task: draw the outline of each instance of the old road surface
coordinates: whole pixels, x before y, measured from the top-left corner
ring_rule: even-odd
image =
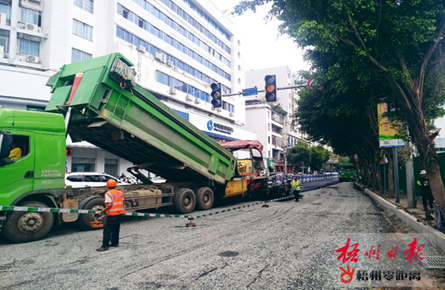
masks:
[[[421,235],[397,221],[396,217],[383,211],[367,196],[353,188],[353,184],[345,182],[306,192],[300,204],[292,199],[270,203],[268,208],[258,205],[197,219],[195,228],[185,228],[187,220],[175,218],[126,218],[122,224],[120,246],[105,252],[95,251],[101,245],[102,231],[82,231],[74,225],[65,225],[54,231],[44,240],[23,244],[12,244],[0,239],[0,289],[380,289],[445,289],[444,272],[440,270],[426,270],[419,261],[407,261],[409,245],[416,238],[416,249],[423,244],[423,254],[440,255]],[[345,246],[350,239],[344,262],[340,252],[334,251]],[[211,212],[242,205],[238,203],[206,211]],[[397,247],[396,257],[388,258],[388,252]],[[354,272],[352,281],[345,283],[351,279],[340,270]],[[354,246],[358,251],[354,262]]]

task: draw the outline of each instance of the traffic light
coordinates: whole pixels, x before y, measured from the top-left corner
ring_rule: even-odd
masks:
[[[265,92],[266,101],[269,102],[273,102],[277,101],[276,92],[276,76],[274,75],[266,75],[265,80],[265,88],[266,94]]]
[[[211,86],[212,91],[211,94],[212,99],[211,103],[213,107],[214,108],[218,108],[222,107],[222,103],[221,96],[222,98],[221,91],[221,83],[212,83]]]

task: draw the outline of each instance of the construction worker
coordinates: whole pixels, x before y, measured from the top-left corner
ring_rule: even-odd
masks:
[[[294,193],[295,197],[295,201],[298,202],[299,202],[300,195],[299,197],[300,187],[301,182],[296,175],[295,177],[294,175],[294,179],[292,181],[292,189]]]
[[[109,179],[107,182],[107,186],[109,189],[104,195],[106,207],[98,214],[95,216],[101,216],[105,211],[107,218],[103,233],[103,242],[101,247],[96,250],[99,251],[105,251],[109,249],[110,236],[111,238],[111,247],[118,247],[119,241],[119,235],[121,219],[125,212],[124,205],[124,197],[123,193],[119,190],[115,188],[117,184],[114,179]]]
[[[433,197],[427,173],[424,169],[420,173],[421,177],[418,180],[416,185],[421,188],[422,199],[424,210],[424,211],[428,210],[427,205],[429,203],[430,206],[433,210]]]

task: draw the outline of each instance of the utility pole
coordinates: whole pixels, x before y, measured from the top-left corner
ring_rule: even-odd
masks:
[[[283,134],[284,156],[284,174],[287,175],[287,151],[288,147],[287,140],[287,116],[284,116],[284,123]]]
[[[393,149],[393,161],[394,177],[394,181],[395,199],[395,203],[399,203],[400,202],[399,197],[399,192],[400,194],[399,187],[399,179],[398,162],[397,149],[395,146]]]

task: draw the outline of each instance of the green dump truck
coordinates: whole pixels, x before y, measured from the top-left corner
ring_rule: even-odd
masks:
[[[267,177],[257,173],[264,167],[261,157],[257,155],[250,160],[237,160],[228,149],[224,148],[172,110],[136,83],[133,64],[120,53],[109,55],[63,66],[59,73],[50,78],[47,85],[51,87],[52,96],[45,112],[36,112],[0,109],[0,205],[9,205],[29,207],[71,208],[101,210],[104,206],[103,194],[107,188],[65,188],[66,137],[69,133],[73,142],[87,141],[122,158],[130,161],[135,165],[127,170],[141,180],[143,184],[122,186],[126,199],[125,207],[129,210],[138,210],[172,205],[176,213],[189,213],[196,209],[205,210],[211,208],[216,199],[239,195],[250,195],[267,187]],[[3,211],[0,215],[1,230],[8,239],[15,242],[25,242],[43,238],[51,229],[54,224],[77,221],[86,229],[94,229],[90,223],[95,220],[92,214]],[[153,184],[150,178],[141,173],[142,168],[166,179],[166,184]],[[249,144],[238,149],[253,151],[254,146]],[[12,150],[20,155],[12,159]]]

